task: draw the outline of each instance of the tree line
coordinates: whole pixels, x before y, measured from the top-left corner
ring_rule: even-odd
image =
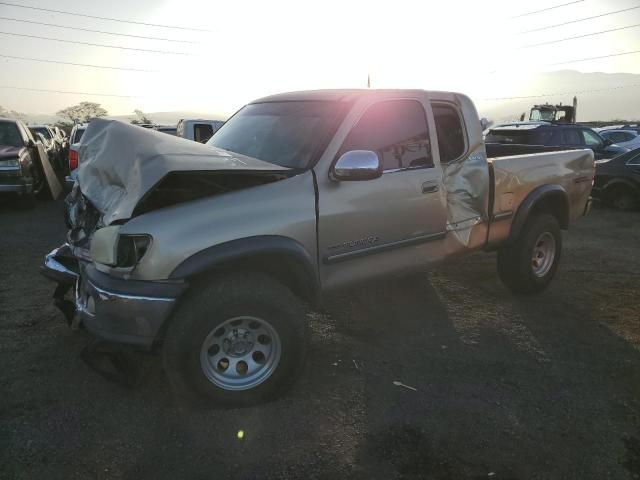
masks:
[[[54,124],[69,133],[75,124],[86,123],[95,118],[103,117],[108,115],[108,111],[98,103],[92,102],[84,101],[74,105],[70,106],[56,112],[56,115],[64,119]],[[137,109],[133,111],[137,118],[132,119],[130,123],[138,125],[153,123],[152,119],[147,116],[142,110]],[[26,114],[12,110],[8,110],[0,106],[0,117],[10,118],[24,120],[28,117]]]

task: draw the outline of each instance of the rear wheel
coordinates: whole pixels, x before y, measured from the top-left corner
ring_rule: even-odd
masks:
[[[167,330],[163,350],[164,365],[171,384],[177,394],[199,402],[203,401],[225,406],[248,406],[275,398],[291,386],[302,370],[306,356],[308,339],[308,328],[302,303],[285,287],[266,275],[258,274],[233,274],[207,284],[195,285],[176,311]]]
[[[555,275],[560,260],[562,245],[562,238],[560,229],[557,219],[551,214],[539,214],[529,219],[518,238],[511,244],[502,248],[498,252],[497,262],[499,275],[505,286],[515,293],[531,294],[543,291]]]

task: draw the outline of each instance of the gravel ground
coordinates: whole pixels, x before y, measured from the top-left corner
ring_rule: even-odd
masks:
[[[495,255],[477,254],[451,262],[430,273],[362,286],[331,299],[323,312],[309,314],[313,329],[311,355],[302,380],[281,400],[250,409],[193,411],[176,403],[156,357],[145,357],[146,375],[141,385],[131,390],[109,382],[90,369],[78,356],[87,339],[69,330],[50,299],[54,286],[37,273],[43,254],[63,241],[62,203],[42,203],[31,212],[0,205],[0,478],[94,479],[185,478],[254,478],[607,479],[640,479],[640,269],[640,212],[625,213],[596,209],[566,234],[564,255],[557,277],[548,291],[534,298],[515,298],[500,284],[495,271]],[[397,380],[417,390],[394,385]]]

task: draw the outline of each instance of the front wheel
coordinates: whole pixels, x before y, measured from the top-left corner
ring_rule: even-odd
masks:
[[[252,405],[275,398],[292,385],[302,369],[307,352],[308,330],[304,309],[301,303],[288,289],[271,278],[260,274],[233,274],[206,284],[196,284],[178,308],[166,333],[163,353],[165,370],[176,393],[189,399],[233,407]]]
[[[498,273],[505,286],[515,293],[528,294],[537,293],[545,289],[555,275],[560,260],[562,245],[562,238],[558,220],[551,214],[540,214],[529,219],[519,237],[511,244],[500,249],[497,258]]]

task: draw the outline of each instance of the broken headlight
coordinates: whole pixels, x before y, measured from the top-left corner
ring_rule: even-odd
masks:
[[[148,235],[128,235],[119,233],[120,226],[109,226],[97,230],[94,234],[91,243],[91,256],[94,262],[114,267],[126,268],[130,268],[135,266],[146,252],[151,243],[151,237]]]
[[[117,247],[117,256],[116,266],[125,268],[130,267],[134,267],[142,258],[148,249],[151,243],[151,237],[148,235],[119,235]]]

